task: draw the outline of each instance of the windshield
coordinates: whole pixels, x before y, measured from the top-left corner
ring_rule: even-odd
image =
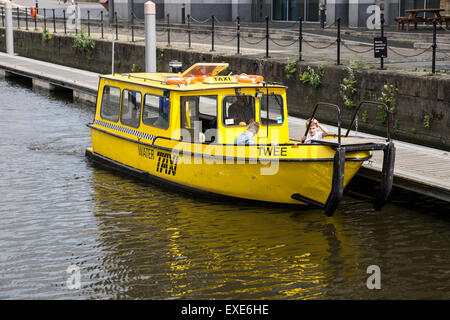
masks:
[[[283,99],[281,95],[271,94],[268,96],[264,94],[260,100],[260,117],[262,125],[280,125],[284,122],[284,118]]]

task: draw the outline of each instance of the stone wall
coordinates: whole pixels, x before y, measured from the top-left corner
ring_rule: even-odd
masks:
[[[378,101],[385,85],[391,85],[398,90],[396,92],[393,128],[393,138],[450,150],[450,123],[449,119],[450,97],[450,79],[449,75],[427,76],[423,73],[417,73],[364,69],[354,69],[356,93],[352,99],[356,102],[366,99]],[[261,74],[269,81],[282,83],[288,86],[288,104],[290,114],[306,118],[310,116],[316,103],[320,101],[335,103],[341,107],[344,124],[348,123],[354,108],[345,107],[339,92],[343,79],[349,76],[349,68],[330,64],[325,66],[323,78],[319,87],[315,88],[311,84],[301,82],[298,77],[310,66],[317,71],[320,65],[304,62],[297,62],[297,70],[289,79],[285,70],[286,63],[280,61],[251,58],[234,55],[222,56],[208,52],[189,51],[163,47],[157,49],[157,71],[168,71],[168,63],[173,60],[182,61],[184,69],[197,62],[226,62],[230,64],[228,72],[255,74]],[[74,47],[74,37],[54,34],[48,42],[43,41],[41,33],[35,32],[15,31],[15,52],[23,56],[96,72],[111,73],[111,42],[97,39],[92,53],[81,53]],[[117,41],[115,45],[115,72],[130,72],[135,64],[135,70],[144,70],[145,49],[142,43],[133,44]],[[385,126],[382,122],[377,107],[368,108],[363,120],[360,116],[359,125],[360,130],[382,135],[386,132]],[[336,125],[336,114],[331,110],[323,109],[318,115],[319,120]],[[4,30],[0,28],[0,50],[5,52]]]

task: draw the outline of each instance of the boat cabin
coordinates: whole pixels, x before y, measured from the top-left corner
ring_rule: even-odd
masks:
[[[182,141],[221,144],[233,144],[238,136],[245,131],[250,121],[254,120],[260,124],[259,133],[253,138],[257,144],[288,143],[289,137],[286,102],[286,86],[266,83],[261,76],[247,75],[220,75],[229,65],[224,63],[197,63],[182,73],[147,73],[117,74],[101,76],[99,86],[98,104],[95,119],[119,130],[134,133],[142,139],[152,140],[156,137],[164,137]]]

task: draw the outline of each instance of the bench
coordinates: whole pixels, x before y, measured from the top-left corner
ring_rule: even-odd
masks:
[[[410,22],[408,17],[397,17],[393,19],[397,24],[397,30],[398,32],[401,24],[401,29],[403,30],[406,23],[407,29],[408,32],[409,30],[409,22]]]
[[[441,16],[441,20],[440,22],[442,25],[445,21],[446,27],[447,28],[449,28],[450,18],[450,16]]]
[[[394,18],[394,20],[397,24],[397,31],[399,31],[401,25],[401,29],[403,30],[406,23],[406,31],[409,31],[409,24],[412,23],[414,24],[414,28],[417,29],[417,23],[423,22],[427,22],[432,23],[435,18],[429,18],[417,17],[417,16],[413,18],[407,17],[398,17]],[[450,16],[441,16],[438,20],[437,18],[438,23],[442,25],[445,21],[446,28],[450,27],[449,26],[450,20]]]

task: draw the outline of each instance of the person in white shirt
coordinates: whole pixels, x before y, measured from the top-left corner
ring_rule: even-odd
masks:
[[[307,134],[307,136],[303,136],[301,140],[304,143],[311,143],[311,140],[318,140],[322,139],[328,135],[328,131],[327,130],[324,126],[320,125],[318,121],[316,119],[312,119],[312,121],[311,125]],[[311,119],[307,119],[306,122],[306,126],[307,128],[309,124],[311,120]]]

